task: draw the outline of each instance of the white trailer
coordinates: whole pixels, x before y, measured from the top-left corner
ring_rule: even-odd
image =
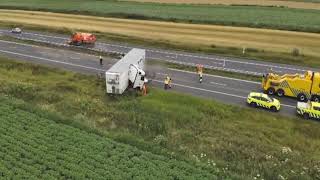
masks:
[[[145,54],[146,54],[144,49],[140,49],[134,48],[129,52],[120,60],[115,64],[105,73],[106,77],[106,89],[107,93],[114,94],[121,94],[129,87],[142,89],[147,80],[145,77],[144,65],[145,61]]]

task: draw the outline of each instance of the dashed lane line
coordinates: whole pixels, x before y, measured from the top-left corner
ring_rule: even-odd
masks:
[[[63,64],[71,66],[79,67],[87,69],[97,70],[98,71],[105,72],[105,69],[101,69],[87,66],[80,65],[72,63],[64,62],[60,61],[47,58],[40,57],[29,55],[13,52],[10,51],[0,50],[0,52],[10,54],[16,55],[24,57],[34,58],[35,59],[39,59],[45,61],[52,62],[56,63]]]
[[[19,56],[33,58],[42,60],[56,63],[68,65],[88,69],[96,70],[101,72],[105,72],[105,69],[101,69],[87,66],[80,65],[72,63],[63,62],[47,58],[40,57],[23,54],[9,51],[1,50],[0,51],[0,52],[4,53],[17,55]],[[216,91],[200,88],[190,86],[179,84],[173,83],[173,85],[182,87],[186,87],[186,88],[199,90],[213,93],[217,94],[221,94],[223,95],[235,97],[239,98],[246,99],[247,97],[222,92]],[[286,107],[296,108],[293,106],[284,104],[281,106],[288,106]],[[152,81],[159,82],[163,82],[158,80],[153,79]]]
[[[244,82],[254,84],[260,84],[262,83],[258,82],[246,80],[234,78],[221,76],[217,75],[208,74],[204,74],[205,76],[209,76],[218,78],[231,80]],[[177,69],[169,68],[169,70],[181,72],[194,74],[198,74],[195,72],[193,72],[182,70]]]
[[[226,86],[228,85],[220,83],[212,82],[208,82],[211,84],[222,86]]]
[[[259,66],[276,68],[280,69],[284,69],[298,71],[306,71],[306,69],[302,69],[289,67],[281,66],[266,64],[257,63],[253,62],[237,61],[224,58],[214,57],[216,58],[211,57],[195,55],[186,54],[170,52],[166,51],[162,51],[158,50],[147,49],[147,51],[151,52],[160,53],[177,56],[181,56],[197,58],[208,59],[218,61],[230,62],[235,63],[250,65]],[[61,39],[69,39],[63,37],[46,35],[34,33],[30,33],[26,32],[24,34],[34,35],[39,36],[54,38]],[[128,49],[132,49],[133,47],[128,46],[118,45],[106,43],[98,43],[98,44],[111,46],[124,48]]]
[[[220,94],[222,95],[234,97],[244,99],[248,98],[247,97],[243,96],[241,96],[233,94],[221,92],[207,89],[201,88],[191,86],[183,85],[184,84],[171,83],[175,86],[178,86],[186,88],[198,90],[212,93],[216,94]],[[291,108],[297,108],[294,106],[285,104],[281,104],[281,106],[283,106]],[[161,83],[163,82],[155,79],[151,80],[159,83]]]

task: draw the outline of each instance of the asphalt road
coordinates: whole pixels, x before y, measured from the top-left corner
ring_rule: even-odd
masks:
[[[281,74],[288,73],[302,73],[308,70],[318,71],[318,69],[309,68],[305,67],[280,64],[265,62],[256,61],[244,59],[202,54],[191,53],[175,51],[170,51],[159,49],[155,49],[143,47],[140,48],[146,49],[146,57],[150,60],[156,59],[175,63],[181,63],[186,65],[190,65],[203,64],[205,68],[217,69],[232,72],[245,73],[243,74],[261,75],[270,71],[270,69]],[[43,33],[28,31],[21,34],[14,34],[6,30],[0,30],[0,34],[10,36],[21,39],[34,41],[48,43],[60,46],[66,46],[66,41],[68,41],[69,37],[65,35]],[[92,50],[119,53],[126,53],[131,50],[133,46],[125,44],[114,43],[103,43],[98,41],[95,46]]]
[[[162,88],[165,74],[170,74],[173,80],[173,88],[168,91],[176,91],[207,98],[211,98],[221,102],[239,105],[242,106],[246,106],[245,100],[249,92],[254,91],[259,91],[261,90],[259,82],[255,82],[218,76],[212,75],[204,75],[204,80],[201,85],[198,81],[198,76],[194,73],[191,72],[165,68],[160,66],[150,66],[147,71],[152,79],[151,85]],[[28,61],[29,62],[42,64],[54,67],[62,68],[82,73],[94,74],[103,73],[114,64],[118,60],[109,58],[105,59],[103,67],[99,65],[98,57],[92,55],[66,50],[57,49],[13,42],[0,40],[0,54],[9,57],[20,60]],[[282,108],[279,113],[289,115],[295,115],[295,108],[296,102],[294,99],[286,98],[281,98]]]

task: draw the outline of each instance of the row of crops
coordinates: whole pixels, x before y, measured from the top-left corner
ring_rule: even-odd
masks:
[[[166,179],[215,179],[214,170],[202,165],[198,165],[188,162],[175,160],[168,157],[157,155],[142,151],[134,147],[118,143],[96,134],[86,132],[67,125],[55,123],[54,121],[46,119],[37,115],[17,108],[7,101],[1,101],[0,106],[0,177],[9,177],[33,179],[52,179],[56,178],[71,179]]]
[[[179,21],[197,23],[203,23],[242,26],[271,28],[274,29],[283,29],[305,31],[320,32],[320,27],[319,23],[320,21],[319,10],[294,9],[273,7],[245,6],[233,6],[211,5],[195,5],[181,4],[177,5],[169,4],[140,3],[132,2],[122,2],[111,0],[93,0],[89,1],[85,0],[77,0],[77,7],[73,1],[57,0],[54,1],[50,0],[23,0],[1,0],[0,7],[5,8],[17,9],[38,10],[87,14],[119,17],[145,19],[158,19],[172,21]]]

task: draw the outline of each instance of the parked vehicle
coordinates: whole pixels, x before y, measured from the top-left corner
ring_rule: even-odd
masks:
[[[107,93],[114,94],[122,94],[128,87],[142,90],[144,86],[148,81],[145,77],[144,65],[145,61],[145,50],[143,49],[138,49],[134,48],[128,53],[105,73],[106,77],[106,85]]]
[[[302,116],[306,119],[312,118],[319,119],[320,119],[320,103],[318,102],[313,102],[310,101],[306,102],[298,102],[296,108],[297,114]]]
[[[276,74],[270,73],[264,76],[263,80],[262,81],[262,87],[265,91],[266,93],[270,95],[275,94],[281,97],[282,96],[296,97],[299,101],[305,102],[308,100],[310,100],[318,102],[320,101],[320,73],[316,72],[308,71],[304,74],[287,74],[280,76]]]
[[[69,41],[69,44],[72,45],[78,45],[76,46],[85,45],[94,45],[95,41],[96,43],[96,39],[95,35],[88,33],[76,32],[78,33],[74,33],[71,37]]]
[[[260,107],[268,109],[272,111],[276,112],[280,110],[280,104],[279,100],[278,100],[274,98],[270,98],[267,94],[255,92],[251,92],[248,96],[247,99],[247,103],[252,107]]]
[[[22,30],[20,28],[16,27],[17,28],[13,28],[11,31],[11,33],[21,34],[22,32]]]

